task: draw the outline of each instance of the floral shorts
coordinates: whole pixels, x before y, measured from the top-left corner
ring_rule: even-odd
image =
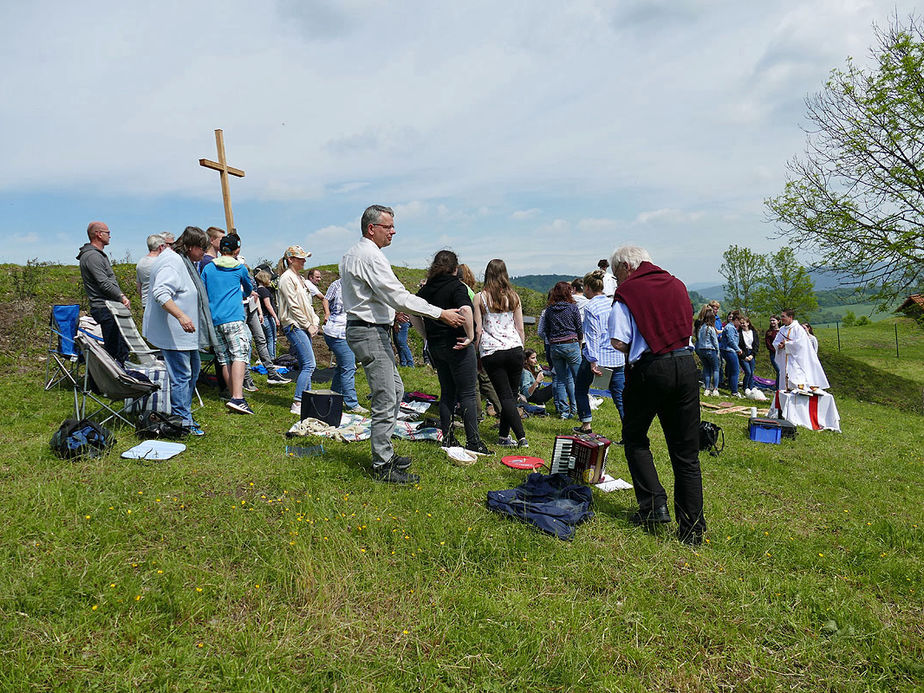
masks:
[[[237,361],[246,363],[249,359],[249,354],[251,334],[244,321],[234,321],[215,326],[219,343],[216,352],[216,356],[220,365],[228,365],[232,362]]]

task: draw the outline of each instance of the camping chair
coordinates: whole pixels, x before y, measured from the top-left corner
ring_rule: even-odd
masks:
[[[70,305],[56,305],[52,306],[48,328],[49,337],[47,349],[46,368],[43,388],[47,391],[65,381],[73,387],[76,383],[79,366],[79,355],[74,343],[74,339],[77,331],[80,306],[76,304]]]
[[[76,337],[76,341],[83,354],[87,366],[83,379],[75,381],[75,419],[93,418],[106,412],[109,414],[97,422],[103,424],[116,418],[130,425],[135,425],[127,416],[130,404],[129,400],[143,398],[160,389],[157,383],[143,381],[131,375],[104,350],[102,343],[80,331]],[[91,390],[90,383],[91,377],[102,396],[110,400],[108,404]],[[87,414],[87,404],[88,399],[100,406],[96,411]],[[116,408],[115,402],[121,403],[121,407]]]
[[[160,352],[156,349],[152,349],[143,339],[136,326],[130,310],[118,301],[107,300],[106,305],[116,322],[120,333],[128,346],[130,354],[134,355],[137,363],[143,366],[154,364]]]
[[[166,373],[161,373],[165,368],[160,358],[160,350],[152,348],[147,344],[138,330],[130,310],[118,301],[107,300],[106,305],[116,321],[120,333],[128,346],[130,354],[134,356],[138,365],[136,369],[149,377],[152,381],[162,383],[164,388],[168,383]],[[154,408],[149,404],[145,406],[146,410],[160,411],[162,408],[155,403]],[[199,403],[200,409],[204,404],[196,387],[194,391]],[[169,402],[166,402],[167,408],[165,412],[169,413]]]

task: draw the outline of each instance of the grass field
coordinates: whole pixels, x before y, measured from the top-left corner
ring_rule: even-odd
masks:
[[[872,354],[891,327],[862,326],[838,357],[828,333],[819,334],[824,359],[858,371],[835,389],[844,433],[799,431],[798,439],[777,447],[748,441],[744,419],[704,414],[724,427],[727,448],[718,458],[702,457],[709,542],[694,550],[677,543],[668,532],[654,536],[631,527],[625,518],[635,508],[633,492],[595,493],[595,517],[567,544],[486,511],[485,492],[520,484],[525,473],[504,468],[495,457],[469,468],[454,467],[433,444],[397,442],[423,477],[416,488],[390,488],[369,480],[367,444],[325,443],[322,457],[290,458],[284,454],[292,385],[251,395],[255,417],[228,415],[213,391],[205,390],[206,408],[196,415],[208,433],[171,461],[158,464],[121,460],[117,453],[135,444],[131,429],[119,428],[116,451],[100,459],[65,462],[51,455],[47,441],[71,407],[67,391],[42,392],[34,342],[16,336],[27,316],[22,310],[5,343],[3,397],[0,413],[3,574],[0,578],[0,690],[629,690],[920,690],[924,682],[924,511],[921,504],[924,419],[913,407],[924,383],[920,334],[909,333],[908,358]],[[554,435],[571,427],[556,419],[526,420],[532,454],[549,455]],[[905,388],[889,406],[857,393],[856,382],[890,377]],[[437,391],[432,372],[402,368],[407,389]],[[595,415],[594,429],[619,437],[618,416],[608,402]],[[652,444],[665,486],[673,487],[662,436],[654,426]],[[620,448],[613,448],[609,470],[628,479]],[[34,320],[43,324],[48,304],[37,303]],[[1,292],[4,308],[20,299]],[[29,343],[20,358],[9,345]]]

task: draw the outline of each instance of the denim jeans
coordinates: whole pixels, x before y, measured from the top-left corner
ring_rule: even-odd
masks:
[[[391,441],[404,392],[404,386],[396,365],[391,343],[391,325],[348,324],[346,330],[346,340],[358,363],[363,367],[371,393],[371,446],[373,467],[378,468],[392,461],[395,451]]]
[[[257,349],[258,355],[262,364],[267,370],[268,374],[275,374],[276,370],[269,352],[264,330],[256,310],[251,311],[247,310],[247,324],[252,337],[251,344],[255,344]],[[250,354],[248,354],[248,367],[247,374],[249,377]]]
[[[311,390],[311,377],[315,369],[316,363],[310,336],[305,330],[294,325],[289,325],[282,329],[289,342],[291,351],[294,351],[299,364],[299,372],[296,382],[294,400],[301,401],[302,392],[306,389]]]
[[[776,376],[776,380],[777,386],[779,386],[780,370],[779,366],[776,361],[776,356],[771,353],[770,356],[770,362],[775,372]]]
[[[394,342],[397,350],[399,362],[401,366],[408,366],[412,367],[415,365],[412,353],[408,345],[407,340],[410,323],[403,323],[399,325],[398,331],[394,331]]]
[[[718,389],[719,379],[719,361],[718,352],[713,349],[703,349],[696,352],[699,357],[702,364],[702,369],[704,385],[706,390]]]
[[[265,315],[263,319],[262,326],[266,342],[267,350],[271,359],[275,360],[277,354],[276,349],[277,329],[275,321],[271,316]]]
[[[332,382],[331,389],[343,395],[344,405],[347,409],[353,409],[359,406],[355,386],[355,379],[356,365],[355,356],[344,338],[334,338],[325,334],[323,338],[336,359],[336,368]]]
[[[189,426],[194,422],[191,411],[192,399],[200,369],[200,356],[198,350],[179,350],[161,349],[171,387],[170,397],[172,414],[181,417],[185,425]]]
[[[737,353],[733,351],[723,351],[721,352],[726,366],[725,371],[729,388],[733,394],[737,394],[739,387],[739,362]]]
[[[582,360],[579,342],[561,344],[552,344],[550,349],[552,364],[555,371],[556,407],[558,413],[563,419],[577,413],[577,407],[575,396],[574,378],[576,376]]]
[[[592,414],[589,402],[589,388],[594,376],[588,361],[582,359],[575,382],[575,392],[578,416],[582,423],[592,422]],[[623,398],[622,394],[624,389],[625,377],[624,367],[620,366],[614,369],[608,388],[621,420],[624,418]]]
[[[749,390],[753,388],[754,370],[754,360],[744,360],[743,358],[738,360],[743,374],[743,382],[745,390]]]

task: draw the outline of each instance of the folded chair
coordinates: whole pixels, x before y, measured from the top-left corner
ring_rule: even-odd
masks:
[[[73,387],[78,379],[79,357],[74,341],[77,330],[80,306],[74,303],[73,305],[53,305],[51,311],[48,329],[48,340],[44,389],[47,391],[63,382]]]
[[[163,383],[165,392],[169,384],[164,364],[160,357],[160,351],[148,345],[138,330],[130,310],[120,302],[107,300],[106,305],[116,321],[119,331],[128,346],[130,355],[138,365],[136,369],[149,377],[152,381]],[[144,411],[160,411],[166,413],[170,413],[169,394],[159,401],[157,396],[140,404],[132,405],[134,410],[139,408]],[[197,387],[194,391],[199,402],[200,407],[204,406]],[[133,364],[127,364],[131,368]]]
[[[105,351],[101,342],[79,331],[76,337],[76,342],[83,354],[86,364],[86,370],[83,379],[75,381],[75,415],[76,419],[103,417],[98,419],[98,423],[103,424],[113,419],[118,419],[130,425],[135,425],[127,416],[128,400],[143,398],[158,390],[160,386],[156,383],[144,381],[131,375]],[[87,411],[88,400],[95,402],[98,407],[93,413]],[[101,395],[94,394],[90,386],[90,378],[94,382]],[[106,403],[102,398],[110,400]]]
[[[116,322],[120,333],[128,346],[130,354],[135,356],[135,361],[143,366],[153,364],[160,352],[156,349],[152,349],[144,340],[136,326],[130,310],[118,301],[107,300],[106,305]]]

